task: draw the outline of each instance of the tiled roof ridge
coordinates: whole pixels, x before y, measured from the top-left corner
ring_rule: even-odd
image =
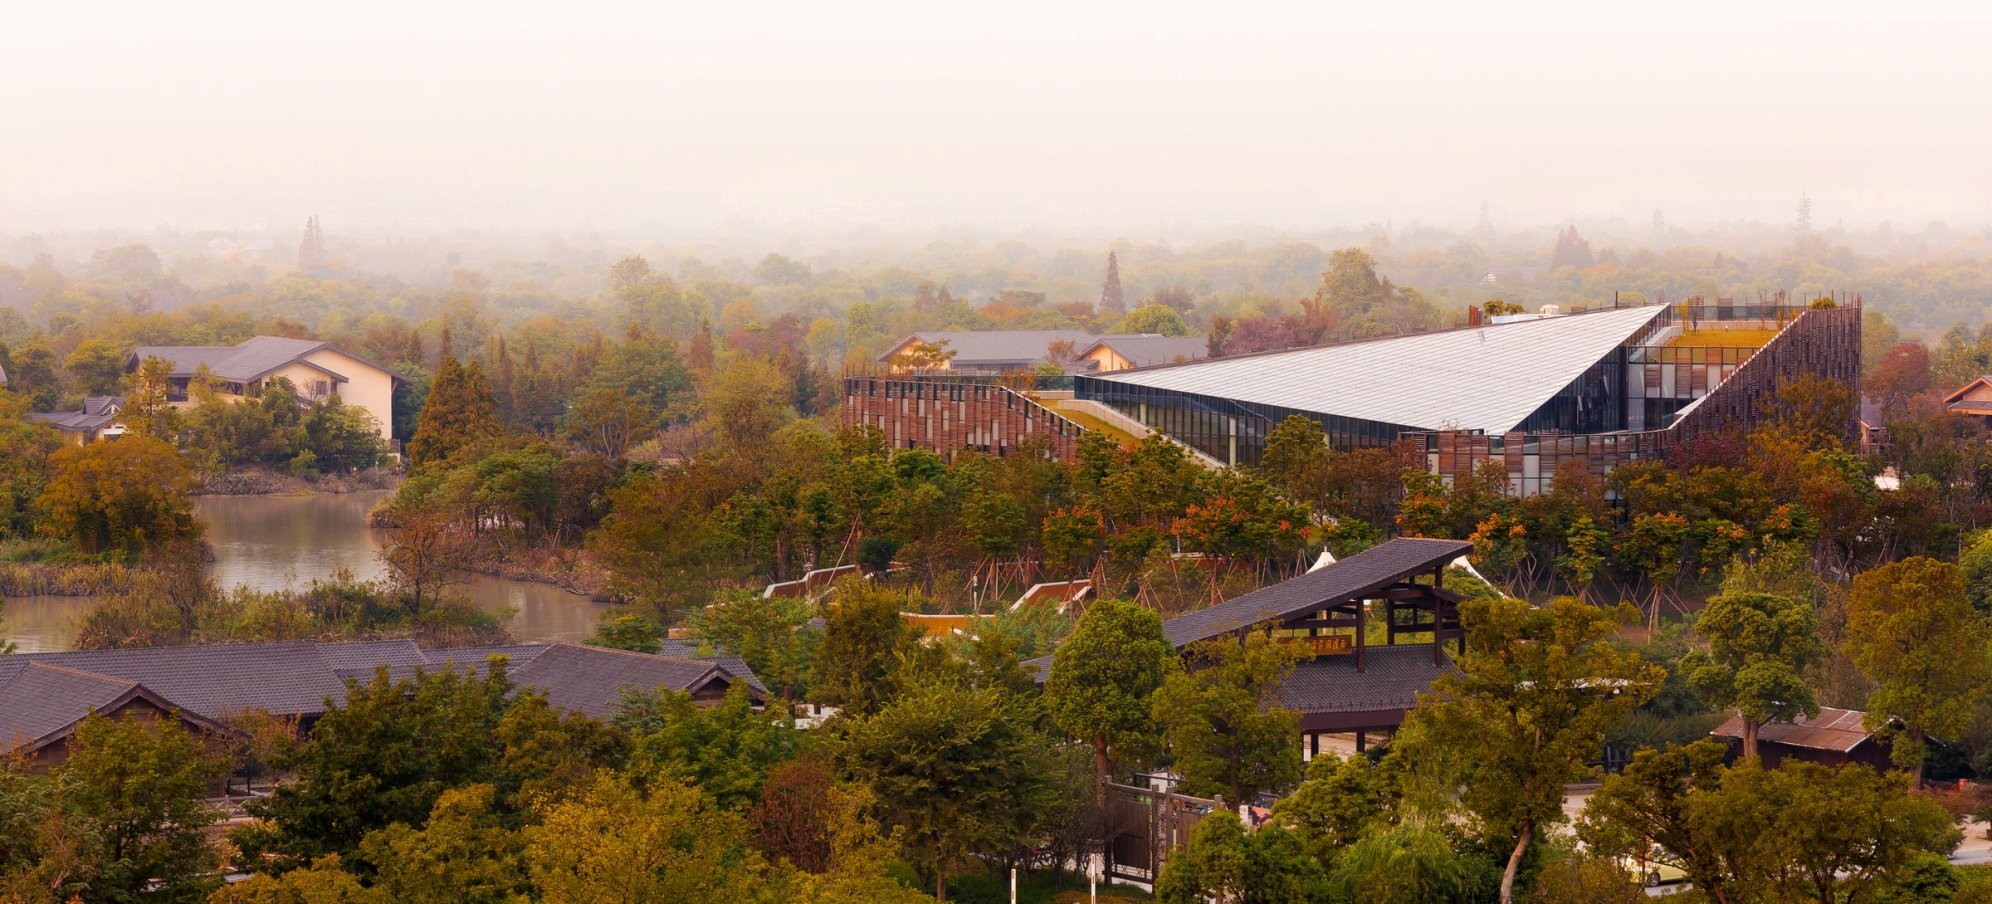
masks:
[[[38,668],[70,674],[128,687],[139,687],[143,684],[137,681],[103,673],[61,665],[43,660],[29,660],[23,670]],[[75,651],[79,652],[107,652],[105,651]]]
[[[612,653],[654,661],[658,660],[699,665],[711,665],[711,660],[667,656],[612,647],[606,647],[563,640],[548,642],[547,647],[565,647],[583,651]]]

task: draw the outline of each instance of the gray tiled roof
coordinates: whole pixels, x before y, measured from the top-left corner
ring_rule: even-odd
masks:
[[[232,644],[112,650],[30,653],[0,658],[25,659],[137,682],[178,706],[209,719],[226,720],[231,714],[258,709],[285,715],[318,715],[324,713],[326,699],[343,700],[345,688],[336,671],[318,652],[319,644],[307,642]]]
[[[368,681],[382,665],[398,680],[417,670],[464,666],[476,671],[493,653],[510,657],[509,676],[518,687],[542,687],[554,704],[600,717],[614,707],[624,687],[695,691],[715,680],[741,680],[765,695],[765,690],[739,660],[689,660],[566,643],[423,650],[407,639],[341,643],[285,642],[0,655],[0,728],[39,725],[51,717],[41,712],[43,697],[62,702],[45,704],[81,717],[102,695],[15,693],[15,683],[48,671],[84,677],[67,680],[77,688],[141,685],[169,705],[217,722],[251,709],[292,716],[322,716],[328,699],[337,704],[345,699],[345,679]]]
[[[719,665],[728,672],[745,680],[757,691],[768,693],[767,688],[742,658],[735,656],[701,653],[701,644],[695,639],[680,639],[668,638],[662,641],[658,654],[670,658],[711,661]]]
[[[0,753],[33,744],[87,717],[91,710],[106,708],[138,687],[135,682],[38,663],[22,663],[21,667],[8,670],[12,673],[0,684],[0,733]]]
[[[1462,541],[1399,537],[1323,568],[1240,596],[1214,606],[1169,620],[1164,626],[1169,639],[1177,648],[1271,620],[1289,618],[1335,603],[1363,597],[1401,579],[1436,568],[1470,551],[1472,544]]]
[[[982,331],[923,331],[908,337],[920,339],[954,353],[952,360],[955,367],[997,364],[1041,363],[1045,360],[1048,348],[1053,342],[1070,342],[1075,354],[1092,344],[1099,337],[1081,330],[986,330]]]
[[[1312,348],[1102,374],[1097,379],[1211,396],[1425,430],[1452,429],[1501,433],[1512,429],[1668,308],[1663,305],[1575,314],[1406,336],[1358,341]]]
[[[191,377],[204,364],[216,378],[238,382],[255,380],[327,345],[322,341],[259,336],[232,347],[190,346],[142,346],[134,351],[132,359],[138,362],[157,357],[171,362],[173,377]]]
[[[613,709],[624,688],[644,690],[661,687],[676,691],[695,691],[717,677],[723,680],[734,677],[715,662],[679,659],[641,653],[558,642],[508,674],[520,686],[535,686],[544,690],[549,702],[559,707],[581,711],[599,718]]]
[[[552,646],[545,643],[518,644],[454,648],[429,648],[421,651],[426,663],[432,666],[452,662],[463,664],[483,664],[492,655],[507,656],[511,669],[531,660]]]
[[[1132,336],[1110,336],[1101,339],[1088,348],[1080,350],[1082,354],[1100,346],[1106,346],[1136,367],[1146,367],[1171,363],[1202,360],[1208,357],[1208,339],[1200,336],[1176,337],[1157,335],[1136,335]]]
[[[410,638],[386,640],[315,644],[315,653],[339,679],[351,678],[364,682],[368,681],[380,666],[386,666],[392,678],[399,679],[427,664],[424,654]]]
[[[1437,676],[1457,669],[1443,653],[1435,665],[1430,644],[1365,647],[1363,671],[1358,672],[1355,655],[1320,656],[1301,663],[1277,690],[1282,705],[1302,713],[1373,712],[1413,708],[1419,694],[1426,692]]]
[[[51,425],[59,429],[81,432],[94,431],[114,422],[118,416],[117,409],[122,403],[122,398],[114,396],[93,396],[86,398],[81,411],[33,413],[29,415],[31,420]]]

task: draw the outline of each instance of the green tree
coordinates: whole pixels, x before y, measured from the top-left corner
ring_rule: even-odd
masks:
[[[1365,835],[1388,826],[1397,815],[1400,792],[1393,771],[1374,765],[1362,755],[1344,759],[1328,752],[1315,756],[1307,765],[1306,778],[1292,794],[1279,800],[1273,808],[1273,821],[1291,830],[1311,852],[1325,863],[1332,860],[1334,852],[1355,843]]]
[[[182,448],[205,470],[213,472],[250,465],[283,466],[295,456],[293,431],[278,426],[277,415],[296,418],[295,394],[287,379],[278,378],[275,385],[266,387],[263,400],[256,403],[234,401],[221,395],[208,380],[198,376],[190,382],[189,393],[195,404],[180,417],[185,428]],[[286,412],[272,403],[286,396],[294,403]]]
[[[770,770],[797,755],[798,739],[789,718],[776,706],[757,711],[743,684],[734,686],[718,706],[700,706],[683,692],[626,689],[610,720],[635,737],[634,760],[647,771],[677,779],[700,789],[715,805],[732,810],[743,809],[756,799]]]
[[[171,364],[163,359],[151,357],[143,361],[138,369],[125,377],[124,399],[121,409],[121,421],[130,432],[172,442],[178,438],[180,419],[177,411],[169,403]]]
[[[1168,904],[1202,904],[1207,901],[1235,904],[1326,904],[1329,898],[1327,877],[1321,862],[1307,853],[1294,835],[1280,825],[1269,825],[1247,835],[1235,811],[1218,809],[1201,819],[1192,831],[1187,843],[1169,856],[1156,886],[1157,899]]]
[[[831,788],[828,793],[828,826],[829,855],[827,868],[804,877],[795,899],[806,904],[920,904],[934,899],[904,885],[890,871],[897,861],[900,846],[882,834],[877,823],[868,815],[875,798],[864,788],[843,789]]]
[[[475,784],[443,792],[420,828],[399,822],[369,833],[361,842],[353,862],[371,866],[373,876],[365,897],[368,904],[527,904],[529,898],[523,858],[524,840],[495,807],[495,790],[490,784]]]
[[[915,689],[871,715],[855,720],[845,729],[838,753],[841,768],[849,778],[868,784],[877,797],[880,816],[901,829],[910,859],[934,880],[937,898],[946,899],[947,877],[976,853],[1008,854],[1032,838],[1041,813],[1051,808],[1056,793],[1046,740],[1031,730],[1022,702],[994,688],[974,690],[942,683]]]
[[[1814,610],[1809,601],[1763,593],[1727,593],[1711,598],[1695,623],[1696,631],[1708,642],[1707,650],[1690,652],[1680,664],[1688,685],[1711,707],[1737,710],[1744,721],[1743,757],[1757,758],[1758,730],[1762,723],[1814,716],[1820,711],[1806,673],[1825,659],[1829,651],[1818,635]]]
[[[314,726],[308,741],[278,757],[271,765],[295,776],[268,797],[249,802],[247,809],[261,820],[229,833],[245,858],[276,872],[302,867],[327,854],[351,856],[366,833],[397,822],[419,825],[447,789],[492,780],[503,748],[491,741],[512,687],[501,660],[493,660],[479,676],[455,670],[421,671],[400,680],[391,679],[383,666],[368,683],[348,680],[346,701],[331,708]]]
[[[1104,278],[1101,299],[1097,309],[1102,313],[1120,314],[1126,310],[1125,298],[1119,272],[1117,252],[1110,250],[1108,257],[1106,274]]]
[[[647,438],[656,428],[657,415],[636,399],[616,390],[597,388],[585,391],[574,403],[567,416],[567,436],[590,452],[613,461],[621,461],[631,446]]]
[[[32,503],[41,495],[49,479],[51,454],[62,446],[57,431],[27,421],[28,399],[0,388],[0,538],[24,536],[35,528]]]
[[[1498,883],[1499,873],[1495,866],[1465,851],[1443,831],[1418,821],[1410,821],[1362,836],[1336,857],[1328,882],[1334,900],[1367,904],[1431,904],[1484,900]]]
[[[371,413],[362,407],[346,405],[335,395],[309,406],[298,426],[300,447],[310,452],[318,470],[327,473],[346,473],[377,466],[387,451],[378,424]]]
[[[554,707],[541,689],[533,688],[519,691],[493,729],[492,742],[499,750],[497,790],[501,801],[549,799],[569,795],[590,782],[596,770],[621,767],[628,759],[633,743],[628,733],[616,725],[590,717],[583,712]]]
[[[83,394],[93,396],[116,395],[122,383],[127,354],[123,345],[107,339],[92,338],[79,343],[64,361],[64,365],[76,378]]]
[[[1957,562],[1963,573],[1967,598],[1976,612],[1982,617],[1992,617],[1992,530],[1983,530],[1969,537]],[[0,437],[0,444],[6,440]]]
[[[1436,748],[1456,751],[1466,760],[1467,778],[1460,802],[1474,815],[1483,835],[1512,847],[1500,885],[1503,904],[1513,900],[1516,877],[1527,849],[1537,832],[1563,819],[1563,788],[1587,773],[1608,729],[1659,690],[1666,671],[1608,643],[1630,611],[1601,609],[1565,596],[1540,609],[1514,598],[1474,599],[1461,603],[1461,618],[1468,632],[1459,672],[1442,675],[1434,681],[1430,696],[1410,715],[1398,743],[1412,761]]]
[[[1295,414],[1287,417],[1266,436],[1264,450],[1258,470],[1266,480],[1288,498],[1317,509],[1325,507],[1336,482],[1332,461],[1333,456],[1319,422],[1303,415]]]
[[[1198,821],[1183,847],[1171,854],[1156,885],[1157,899],[1167,904],[1201,904],[1206,901],[1238,902],[1260,877],[1248,874],[1248,837],[1235,812],[1219,808]]]
[[[1168,336],[1188,336],[1192,330],[1176,310],[1161,304],[1147,304],[1130,311],[1121,321],[1117,331],[1124,333],[1162,334]]]
[[[757,451],[782,427],[795,418],[784,375],[769,362],[742,354],[729,360],[700,385],[699,403],[704,415],[702,423],[731,459],[737,461],[760,461]]]
[[[439,364],[412,438],[406,443],[411,466],[420,467],[453,459],[466,450],[476,448],[501,435],[503,429],[497,415],[491,387],[476,361],[466,367],[453,356],[446,356]]]
[[[200,901],[214,885],[215,854],[202,833],[216,815],[207,805],[208,789],[227,772],[227,759],[172,718],[153,721],[93,715],[77,727],[72,753],[53,774],[64,804],[89,824],[96,863],[88,882],[88,899],[107,902]]]
[[[1846,605],[1846,627],[1842,649],[1862,672],[1877,685],[1866,706],[1869,731],[1889,731],[1897,721],[1902,729],[1893,742],[1893,758],[1920,782],[1928,737],[1955,737],[1969,726],[1992,681],[1992,664],[1987,660],[1988,628],[1972,608],[1966,596],[1962,571],[1956,565],[1916,556],[1856,575]]]
[[[208,904],[375,904],[374,897],[355,875],[346,871],[340,857],[329,855],[311,863],[309,867],[280,874],[258,873],[242,883],[221,886],[208,899]]]
[[[1151,708],[1187,793],[1199,795],[1225,794],[1229,804],[1247,803],[1260,792],[1281,789],[1301,779],[1298,714],[1280,705],[1276,691],[1298,662],[1298,648],[1255,633],[1243,639],[1222,638],[1193,645],[1184,651],[1188,669],[1172,669],[1152,696]]]
[[[525,828],[527,873],[541,900],[550,904],[612,904],[616,902],[674,902],[678,904],[730,904],[763,900],[766,864],[748,843],[745,822],[737,815],[717,808],[694,787],[665,778],[604,772],[580,796],[548,803],[535,812],[535,823]]]
[[[694,634],[720,652],[740,657],[769,688],[786,699],[800,699],[811,685],[815,661],[823,641],[823,633],[807,627],[815,612],[805,600],[767,596],[752,592],[732,594],[692,614],[687,620]]]
[[[1949,814],[1934,800],[1910,793],[1906,774],[1880,775],[1861,763],[1836,768],[1789,759],[1772,771],[1746,760],[1724,771],[1715,790],[1691,792],[1687,803],[1687,825],[1710,846],[1725,850],[1731,874],[1725,893],[1729,901],[1764,900],[1813,901],[1821,904],[1874,899],[1874,894],[1924,851],[1947,855],[1961,837]]]
[[[36,341],[13,350],[12,363],[7,370],[10,390],[28,397],[32,410],[40,412],[52,411],[61,400],[62,390],[54,353],[44,342]]]
[[[1732,862],[1731,840],[1712,836],[1690,819],[1692,795],[1711,793],[1718,787],[1728,750],[1718,742],[1704,739],[1683,747],[1640,750],[1618,775],[1608,776],[1587,803],[1577,827],[1577,835],[1593,851],[1672,866],[1683,871],[1691,883],[1719,903],[1739,900],[1729,891],[1736,867]]]
[[[163,544],[198,538],[202,524],[193,516],[187,495],[194,489],[194,477],[186,462],[170,444],[147,436],[128,436],[117,441],[62,448],[49,456],[51,475],[35,505],[43,514],[40,531],[72,545],[77,551],[88,555],[111,554],[134,557]]]
[[[1063,732],[1088,744],[1092,748],[1096,778],[1103,794],[1113,762],[1149,752],[1156,747],[1158,728],[1148,702],[1170,671],[1175,654],[1156,612],[1131,602],[1109,599],[1090,604],[1065,642],[1056,648],[1045,690],[1045,705],[1052,720]]]
[[[838,583],[825,610],[826,622],[822,647],[815,668],[815,695],[823,702],[836,705],[855,715],[869,715],[884,706],[893,691],[889,678],[897,666],[899,654],[913,641],[899,613],[909,604],[905,596],[867,582],[848,580]]]

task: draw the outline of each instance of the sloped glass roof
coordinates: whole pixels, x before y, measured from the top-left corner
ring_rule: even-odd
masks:
[[[1509,431],[1667,308],[1662,305],[1584,313],[1280,352],[1102,374],[1097,379],[1431,430],[1479,430],[1495,434]]]

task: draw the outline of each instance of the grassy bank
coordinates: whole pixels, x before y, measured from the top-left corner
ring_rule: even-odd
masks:
[[[346,474],[300,474],[263,468],[244,468],[201,477],[195,495],[298,495],[333,494],[372,490],[393,489],[402,477],[397,470],[373,469]]]
[[[43,540],[21,540],[0,544],[0,596],[87,596],[130,592],[142,571],[139,567],[120,562],[77,561],[61,544]]]
[[[472,567],[473,571],[513,580],[549,584],[598,601],[612,601],[608,591],[609,575],[608,570],[580,550],[569,548],[524,547],[504,551]]]
[[[212,643],[273,642],[305,640],[344,641],[407,637],[429,647],[503,644],[513,640],[502,624],[507,614],[483,611],[466,598],[450,596],[412,612],[405,597],[386,583],[345,579],[313,582],[307,589],[262,591],[241,587],[222,592],[196,570],[176,573],[169,570],[148,575],[131,595],[101,598],[77,620],[75,644],[78,649],[102,649]]]

